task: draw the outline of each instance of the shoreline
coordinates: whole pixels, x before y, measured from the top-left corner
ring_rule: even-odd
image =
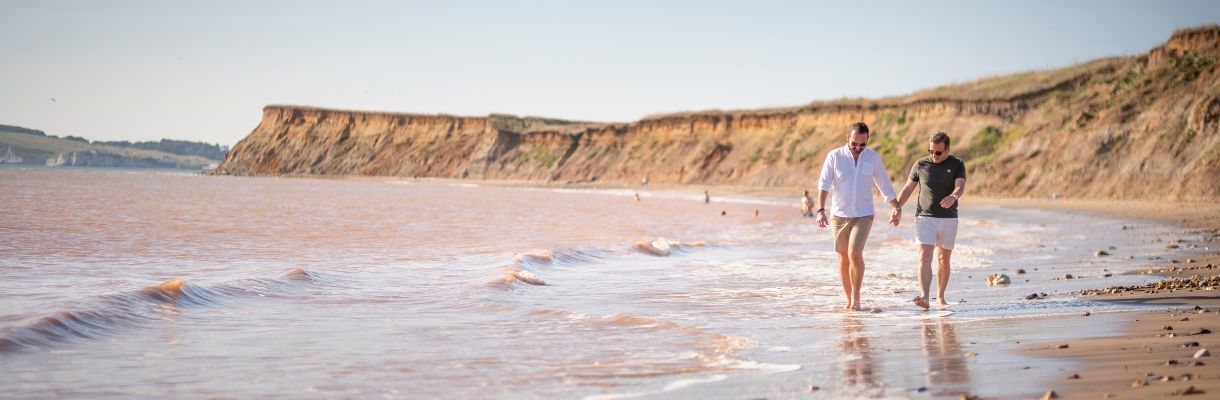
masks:
[[[1066,323],[1079,339],[1056,342],[1018,342],[1014,349],[1036,359],[1051,359],[1078,364],[1076,370],[1063,372],[1059,378],[1031,385],[1041,392],[1053,391],[1061,397],[1143,398],[1172,396],[1193,387],[1213,396],[1220,393],[1220,360],[1214,356],[1194,359],[1192,354],[1202,348],[1220,353],[1220,336],[1213,334],[1186,335],[1207,329],[1213,331],[1220,329],[1220,291],[1153,289],[1153,293],[1124,293],[1101,296],[1081,295],[1075,301],[1098,300],[1158,305],[1163,308],[1154,311],[1142,310],[1119,311],[1107,317],[1125,323],[1115,332],[1090,331],[1088,316],[1042,316],[1028,319],[1030,330],[1056,328]],[[1143,262],[1139,273],[1153,273],[1167,277],[1216,276],[1220,273],[1220,230],[1220,205],[1199,202],[1087,199],[1049,199],[973,196],[967,190],[966,205],[993,205],[1078,211],[1101,216],[1153,222],[1183,228],[1181,235],[1198,236],[1197,240],[1183,241],[1176,235],[1162,239],[1166,248],[1159,259]],[[291,176],[332,180],[389,181],[533,188],[552,188],[684,193],[699,196],[705,189],[712,192],[712,199],[728,196],[759,196],[791,201],[795,209],[800,192],[790,188],[759,188],[724,186],[676,185],[566,184],[531,181],[501,181],[395,177],[365,177]],[[1199,347],[1178,347],[1185,341],[1199,342]],[[1133,227],[1132,235],[1139,233],[1139,227]],[[1135,381],[1141,381],[1138,388],[1131,387]],[[1172,332],[1163,328],[1167,325],[1174,326]],[[1180,255],[1190,249],[1191,256]],[[1057,348],[1064,343],[1069,348]]]
[[[1132,293],[1146,288],[1129,288],[1124,293],[1104,294],[1080,294],[1077,299],[1164,306],[1160,311],[1141,310],[1121,311],[1109,317],[1125,321],[1118,332],[1088,332],[1087,322],[1078,322],[1085,334],[1081,339],[1052,343],[1038,342],[1018,344],[1018,351],[1034,358],[1068,360],[1080,365],[1076,371],[1062,371],[1062,378],[1041,382],[1039,394],[1053,393],[1059,398],[1167,398],[1202,394],[1204,398],[1220,394],[1220,358],[1220,334],[1205,333],[1220,330],[1220,291],[1165,286],[1160,288],[1154,283],[1147,288],[1148,293]],[[973,204],[1063,210],[1156,223],[1183,228],[1185,234],[1198,235],[1198,241],[1166,238],[1166,255],[1148,261],[1137,273],[1163,276],[1162,283],[1176,279],[1210,280],[1211,290],[1220,279],[1220,204],[1199,201],[1115,199],[1059,199],[970,195],[962,197],[968,206]],[[709,189],[714,200],[717,196],[756,196],[793,199],[794,208],[801,189],[687,185],[561,184],[526,181],[477,181],[490,186],[505,186],[678,192],[698,195]],[[1089,318],[1082,317],[1037,317],[1030,320],[1032,324],[1053,327],[1063,318]],[[1200,349],[1208,349],[1212,356],[1193,358]],[[1084,292],[1100,292],[1110,288],[1098,287]],[[1198,346],[1182,347],[1184,342],[1197,342]],[[1191,250],[1192,255],[1180,255],[1181,250]],[[454,180],[433,180],[440,182],[473,182]]]
[[[1079,293],[1081,299],[1156,306],[1159,310],[1120,311],[1118,318],[1125,320],[1119,332],[1094,332],[1082,339],[1065,342],[1029,344],[1023,352],[1036,358],[1066,359],[1079,363],[1077,371],[1062,371],[1062,378],[1043,383],[1047,389],[1064,398],[1170,398],[1184,396],[1213,397],[1220,393],[1220,336],[1212,332],[1220,329],[1220,290],[1215,290],[1220,279],[1220,206],[1213,204],[1145,201],[1081,200],[1033,200],[1034,206],[1082,211],[1117,217],[1156,222],[1180,227],[1200,237],[1197,241],[1165,240],[1165,256],[1145,262],[1145,267],[1133,273],[1157,275],[1163,278],[1156,283],[1141,286],[1096,288]],[[991,199],[992,204],[1014,204],[1014,199]],[[1204,349],[1212,355],[1195,358],[1195,354]],[[1181,249],[1192,250],[1190,255],[1177,254]]]

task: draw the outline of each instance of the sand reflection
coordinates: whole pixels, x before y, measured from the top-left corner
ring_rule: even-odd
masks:
[[[953,391],[958,384],[969,384],[970,378],[965,356],[957,338],[954,325],[944,319],[924,320],[921,327],[922,345],[927,365],[926,375],[929,386],[939,389],[939,394],[957,394]],[[967,394],[963,387],[961,394]],[[943,386],[956,386],[948,388]]]
[[[844,382],[850,386],[876,386],[872,351],[863,322],[857,318],[849,316],[845,318],[842,325],[843,331],[841,347],[846,357],[843,367]]]

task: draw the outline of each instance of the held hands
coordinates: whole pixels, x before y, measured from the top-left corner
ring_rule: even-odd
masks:
[[[828,226],[828,222],[826,214],[824,210],[818,210],[815,215],[815,219],[819,227],[824,227]]]
[[[953,206],[956,202],[957,198],[951,195],[942,199],[939,203],[940,207],[944,208],[948,208]]]
[[[894,208],[891,213],[890,224],[893,227],[898,227],[901,221],[902,212],[901,208]]]

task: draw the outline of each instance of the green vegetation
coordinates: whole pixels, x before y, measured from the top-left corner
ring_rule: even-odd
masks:
[[[1107,68],[1111,68],[1126,60],[1126,58],[1114,57],[1046,71],[1029,72],[981,79],[973,82],[945,86],[919,91],[912,95],[911,99],[951,99],[974,100],[1007,99],[1051,89],[1071,81]]]
[[[1025,134],[1024,126],[1014,126],[1007,133],[994,126],[986,126],[977,134],[968,146],[961,150],[954,150],[955,154],[966,162],[968,168],[976,170],[995,161],[1000,155],[999,150],[1008,148]]]
[[[892,113],[887,112],[882,114],[879,118],[878,124],[891,125],[902,125],[906,124],[907,120],[907,111],[903,109],[900,114],[896,115]]]
[[[1132,71],[1117,80],[1111,94],[1112,97],[1117,96],[1122,93],[1127,89],[1136,86],[1142,79],[1142,75],[1133,71]]]
[[[48,160],[63,155],[74,153],[79,154],[77,166],[112,166],[135,167],[182,168],[197,169],[217,161],[195,156],[187,156],[167,153],[159,151],[114,146],[77,140],[73,140],[40,134],[27,133],[28,130],[8,130],[0,128],[0,152],[10,149],[14,155],[22,159],[21,163],[29,165],[45,165]]]
[[[540,146],[525,150],[518,149],[514,155],[510,158],[513,163],[517,164],[530,163],[536,168],[549,169],[553,167],[557,161],[561,158],[561,154],[552,154],[549,148],[544,146]]]
[[[1196,79],[1204,71],[1209,69],[1217,63],[1217,57],[1212,55],[1202,55],[1196,52],[1188,51],[1179,57],[1174,56],[1176,52],[1172,51],[1170,53],[1172,67],[1179,79],[1186,81],[1190,81]]]
[[[23,133],[35,135],[40,136],[47,136],[44,131],[38,130],[30,129],[17,126],[7,125],[0,124],[0,131],[9,132]]]
[[[773,164],[779,160],[783,152],[779,149],[772,149],[765,154],[765,162],[769,164]]]
[[[918,146],[918,142],[904,142],[900,138],[905,137],[909,131],[909,127],[903,127],[892,133],[883,131],[879,129],[872,135],[869,146],[881,155],[884,164],[888,171],[896,171],[908,165],[914,160],[913,155],[916,154],[914,150]],[[905,119],[905,117],[899,117],[894,120]]]
[[[759,149],[756,149],[755,153],[747,157],[750,163],[755,163],[759,161],[763,156],[763,149],[761,148],[757,148]]]
[[[156,142],[150,141],[140,142],[118,141],[98,141],[92,143],[121,147],[127,147],[159,151],[175,154],[184,155],[193,155],[214,160],[223,160],[228,151],[228,146],[222,146],[218,144],[165,139]]]

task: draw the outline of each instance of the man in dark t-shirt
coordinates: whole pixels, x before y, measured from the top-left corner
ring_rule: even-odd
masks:
[[[964,162],[949,154],[950,138],[943,132],[938,132],[929,139],[929,156],[920,159],[913,165],[907,182],[900,193],[898,201],[900,208],[907,200],[917,187],[919,191],[916,212],[916,230],[919,247],[920,267],[918,274],[922,293],[911,301],[927,310],[930,304],[929,292],[931,280],[931,264],[934,247],[938,256],[937,283],[937,298],[939,306],[947,306],[944,293],[950,274],[950,261],[958,226],[957,201],[964,191],[966,170]],[[894,224],[901,220],[900,214]]]

